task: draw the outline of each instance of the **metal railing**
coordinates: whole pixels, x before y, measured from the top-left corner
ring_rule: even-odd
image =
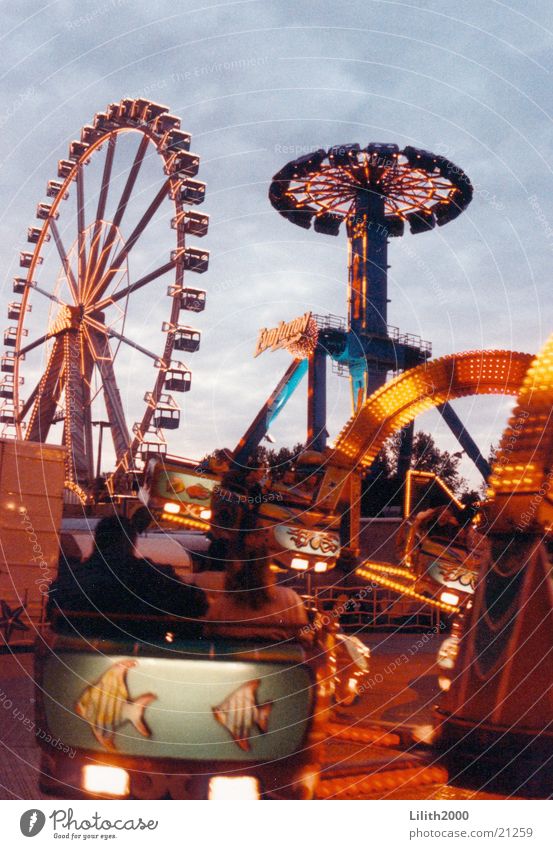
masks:
[[[330,586],[313,588],[313,593],[320,611],[336,619],[344,630],[349,632],[386,630],[415,631],[436,627],[443,628],[448,618],[442,611],[415,599],[404,596],[389,589],[365,584],[361,586],[342,587]]]

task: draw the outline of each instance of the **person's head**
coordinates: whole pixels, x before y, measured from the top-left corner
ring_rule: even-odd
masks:
[[[94,537],[95,549],[104,559],[114,565],[122,563],[129,557],[133,556],[138,531],[130,520],[120,515],[112,515],[101,519],[96,528]]]
[[[61,533],[60,538],[60,554],[66,561],[71,563],[76,562],[80,562],[82,558],[82,553],[80,548],[73,535],[69,533]]]
[[[226,448],[218,449],[214,451],[208,462],[208,469],[215,474],[223,474],[229,470],[232,460],[232,452]]]
[[[459,526],[459,521],[455,511],[450,504],[437,507],[437,523],[439,526],[450,525]]]
[[[241,559],[232,560],[228,562],[225,584],[226,590],[233,593],[232,597],[234,601],[240,605],[253,610],[259,609],[271,599],[270,587],[273,582],[270,570],[270,560],[264,547],[258,548],[251,546],[245,545]]]

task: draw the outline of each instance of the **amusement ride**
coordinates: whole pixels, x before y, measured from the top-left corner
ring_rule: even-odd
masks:
[[[145,100],[126,99],[95,115],[92,123],[82,128],[80,139],[70,142],[67,159],[59,160],[57,178],[47,181],[46,200],[38,203],[36,215],[40,226],[30,226],[26,235],[30,247],[20,253],[21,275],[13,280],[14,299],[8,306],[9,325],[4,332],[0,420],[7,433],[31,441],[52,442],[51,426],[62,423],[61,443],[66,446],[66,485],[84,504],[89,498],[99,477],[103,430],[110,429],[116,463],[108,483],[111,491],[128,487],[129,479],[144,453],[165,450],[164,430],[179,427],[180,407],[173,394],[190,390],[191,370],[181,358],[200,349],[200,333],[182,317],[205,309],[205,290],[186,285],[186,273],[201,274],[207,270],[210,256],[205,249],[187,245],[188,238],[203,237],[208,230],[209,217],[192,209],[204,200],[205,184],[194,180],[199,168],[199,157],[190,151],[191,135],[180,129],[180,119],[170,114],[168,108]],[[124,374],[118,375],[123,346],[143,358],[131,361],[135,375],[143,375],[148,359],[154,367],[151,386],[145,386],[143,417],[138,422],[128,422],[122,397]],[[151,292],[149,304],[160,301],[159,279],[168,278],[165,319],[159,328],[163,335],[160,350],[154,351],[141,344],[140,312],[134,306],[144,286]],[[131,262],[151,228],[166,246],[161,264],[138,276],[130,273],[141,261]],[[157,184],[149,178],[142,186],[138,178],[150,154],[157,158]],[[131,203],[143,205],[143,213],[125,229]],[[121,166],[116,155],[119,147],[128,166],[122,188],[118,186]]]
[[[20,253],[20,265],[27,273],[13,280],[14,300],[7,305],[10,324],[4,332],[0,419],[6,435],[33,442],[52,441],[53,425],[66,452],[65,497],[91,506],[103,496],[128,496],[140,486],[147,502],[155,503],[150,486],[157,463],[168,453],[164,431],[179,428],[180,408],[174,395],[191,389],[191,369],[180,357],[198,351],[201,333],[182,318],[205,310],[206,291],[190,286],[187,275],[206,272],[210,253],[188,244],[188,238],[205,236],[210,218],[192,209],[204,201],[206,185],[196,180],[200,157],[190,152],[191,136],[167,107],[144,99],[125,99],[98,113],[58,164],[58,179],[47,181],[46,200],[38,204],[37,217],[43,226],[29,226],[27,237],[32,248]],[[348,320],[309,314],[261,331],[254,354],[285,347],[292,362],[222,468],[197,470],[188,466],[183,480],[178,463],[156,477],[160,520],[171,525],[194,528],[228,540],[245,512],[213,496],[226,473],[230,488],[247,494],[251,458],[304,376],[308,375],[306,453],[297,463],[296,485],[281,486],[277,504],[264,499],[256,517],[263,528],[273,530],[271,546],[281,566],[323,570],[334,566],[341,548],[359,554],[361,480],[389,436],[402,431],[398,476],[408,473],[415,416],[435,406],[486,478],[490,468],[449,402],[466,394],[517,393],[529,362],[528,355],[499,351],[458,354],[431,361],[431,344],[388,325],[388,242],[408,230],[417,235],[454,221],[470,204],[474,190],[467,175],[450,160],[421,149],[381,143],[337,145],[290,161],[274,175],[269,190],[270,204],[290,222],[321,234],[337,236],[343,224],[348,238]],[[330,449],[326,443],[326,376],[328,359],[350,379],[353,413]],[[154,368],[151,389],[146,389],[141,420],[127,421],[129,375],[141,377],[149,360]],[[163,335],[161,350],[146,346],[139,312],[168,307],[159,325]],[[115,462],[104,487],[100,478],[104,428],[111,434]],[[161,262],[145,269],[140,249],[152,234]],[[403,573],[366,572],[407,592]]]
[[[552,678],[550,658],[529,670],[513,614],[522,608],[527,626],[542,635],[553,611],[551,581],[541,540],[553,525],[550,479],[553,445],[549,424],[553,394],[551,342],[537,357],[505,350],[458,352],[432,361],[430,344],[387,325],[388,241],[406,230],[416,235],[453,221],[470,204],[474,189],[464,172],[447,159],[424,150],[392,144],[347,144],[321,149],[286,164],[274,176],[269,189],[270,204],[289,222],[335,237],[344,224],[349,248],[347,321],[307,314],[260,333],[256,353],[286,346],[293,360],[238,444],[219,467],[200,469],[165,460],[166,444],[163,431],[178,428],[181,410],[173,394],[190,390],[192,372],[180,356],[198,351],[201,334],[182,316],[204,311],[206,291],[190,286],[187,274],[207,271],[209,252],[187,244],[188,238],[206,235],[209,216],[190,209],[204,201],[205,184],[196,181],[200,159],[190,151],[191,138],[168,108],[144,99],[125,99],[95,116],[58,166],[58,178],[47,182],[46,199],[37,205],[37,224],[28,229],[29,249],[20,253],[21,275],[14,279],[1,363],[0,420],[6,435],[32,442],[48,442],[57,423],[66,452],[65,489],[85,505],[95,502],[104,428],[111,434],[116,462],[106,484],[112,498],[129,493],[137,479],[160,519],[210,532],[212,541],[224,542],[241,529],[262,533],[279,570],[323,572],[335,566],[342,546],[358,555],[360,480],[390,435],[404,431],[403,464],[407,468],[413,420],[424,411],[436,407],[489,483],[488,499],[478,511],[492,545],[506,544],[469,583],[459,578],[456,595],[422,594],[410,564],[356,563],[355,575],[453,614],[460,610],[460,595],[474,595],[475,627],[460,649],[458,682],[453,685],[443,708],[445,742],[462,747],[464,729],[472,727],[469,750],[502,745],[501,728],[520,728],[508,738],[515,754],[538,732],[553,752],[550,730],[542,728],[545,706],[527,703],[540,690],[539,673]],[[309,380],[306,456],[298,458],[293,481],[279,483],[279,502],[263,497],[252,510],[249,459],[305,374]],[[517,395],[519,401],[491,470],[449,403],[456,398],[480,394]],[[353,412],[330,448],[326,443],[326,367],[329,358],[350,378]],[[123,397],[130,368],[140,378],[144,370],[134,362],[120,365],[125,348],[151,362],[155,371],[140,421],[127,422]],[[145,346],[135,314],[141,289],[152,293],[163,277],[167,300],[152,296],[149,301],[166,305],[159,352]],[[131,263],[149,227],[167,240],[166,253],[158,266],[135,277]],[[520,703],[528,707],[528,723],[512,699],[502,699],[515,667],[518,679],[530,676],[533,683]],[[139,176],[150,154],[156,157],[158,186],[149,179],[140,191]],[[483,652],[499,628],[506,629],[508,646]],[[131,196],[146,210],[128,225]],[[121,169],[115,153],[124,145],[130,166]],[[542,588],[539,605],[526,604],[538,586]],[[521,561],[506,552],[510,546],[527,554]],[[115,178],[126,175],[113,200]],[[133,156],[126,143],[135,140]]]

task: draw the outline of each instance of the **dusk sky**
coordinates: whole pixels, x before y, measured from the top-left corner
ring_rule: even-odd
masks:
[[[289,160],[312,149],[350,142],[391,142],[425,148],[448,157],[468,174],[475,188],[473,203],[459,219],[431,232],[390,241],[389,322],[432,342],[434,355],[493,347],[535,352],[553,330],[551,286],[553,250],[552,97],[553,12],[550,0],[462,0],[458,2],[354,0],[345,4],[323,0],[251,0],[200,4],[189,0],[66,2],[41,3],[27,0],[1,4],[0,173],[3,201],[0,216],[3,303],[12,300],[11,279],[19,273],[18,250],[28,250],[25,231],[34,223],[36,203],[44,200],[46,180],[57,177],[57,160],[66,157],[68,144],[109,102],[140,95],[167,105],[192,135],[192,150],[202,156],[199,178],[208,184],[203,210],[211,216],[209,235],[190,241],[211,251],[209,273],[189,276],[188,283],[208,290],[208,309],[188,321],[202,330],[201,351],[185,357],[193,373],[192,392],[178,398],[183,410],[181,429],[167,434],[172,452],[195,458],[216,447],[233,447],[290,361],[285,350],[252,358],[257,331],[306,312],[346,314],[347,254],[345,233],[335,238],[296,228],[273,210],[266,196],[272,175]],[[142,344],[162,352],[161,323],[169,318],[168,276],[130,304],[124,332]],[[514,400],[473,398],[454,405],[485,454],[500,435]],[[144,393],[152,388],[155,375],[150,361],[122,357],[116,370],[130,425],[141,417]],[[175,245],[168,204],[161,226],[130,255],[131,280],[164,262]],[[271,429],[279,447],[305,439],[305,386]],[[350,414],[349,382],[334,376],[329,379],[329,429],[333,438]],[[135,208],[144,210],[162,183],[161,165],[152,161],[147,168]],[[432,431],[443,448],[459,450],[434,412],[417,421],[417,427]],[[34,295],[31,325],[38,334],[48,328],[48,302]],[[71,205],[60,216],[60,231],[71,233]],[[479,478],[466,460],[462,472],[476,484]],[[92,188],[87,211],[96,207]]]

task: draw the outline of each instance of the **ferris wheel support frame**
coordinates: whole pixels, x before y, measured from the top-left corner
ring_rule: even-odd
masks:
[[[23,297],[11,312],[19,316],[17,328],[7,328],[4,341],[16,349],[2,358],[2,370],[13,374],[13,378],[2,378],[3,403],[0,418],[4,427],[13,428],[17,438],[46,441],[51,424],[63,420],[63,441],[68,449],[66,484],[85,500],[95,477],[92,425],[92,402],[100,394],[110,423],[116,458],[112,481],[134,470],[135,461],[145,447],[156,448],[148,436],[151,429],[164,441],[160,425],[168,408],[172,415],[166,427],[178,427],[180,409],[163,384],[171,385],[171,391],[188,391],[191,373],[183,362],[172,361],[173,350],[194,352],[199,347],[199,331],[179,323],[180,310],[202,311],[205,305],[205,291],[185,288],[184,270],[202,273],[208,266],[209,252],[185,245],[185,232],[203,236],[208,230],[209,216],[187,211],[185,207],[203,202],[206,185],[189,179],[197,174],[200,158],[190,152],[190,134],[180,130],[180,120],[164,106],[142,99],[110,104],[105,113],[96,114],[93,125],[83,127],[80,141],[71,142],[68,160],[59,160],[58,176],[64,179],[48,181],[47,194],[51,201],[38,204],[37,215],[44,226],[28,228],[28,240],[33,243],[33,252],[22,252],[20,263],[27,270],[26,277],[14,279],[14,291]],[[161,355],[155,354],[116,329],[118,317],[125,316],[130,295],[172,270],[175,274],[167,293],[171,298],[169,325]],[[142,417],[129,431],[115,373],[115,356],[109,340],[116,340],[153,360],[158,372]],[[171,226],[177,236],[169,260],[136,280],[129,279],[128,256],[167,197],[175,204]],[[160,187],[124,242],[119,231],[150,144],[162,158],[164,176]],[[105,220],[118,138],[128,132],[140,134],[140,140],[120,193],[114,199],[114,214]],[[58,313],[45,334],[31,340],[23,324],[33,291],[58,306]],[[51,238],[57,253],[69,299],[59,298],[58,282],[52,291],[35,281],[35,273],[43,261],[41,250]],[[94,220],[86,226],[85,167],[94,153],[106,145]],[[43,345],[49,345],[43,373],[25,401],[20,398],[21,368],[26,355]],[[68,198],[73,185],[76,209],[76,238],[69,254],[57,223],[61,203]],[[93,372],[101,388],[91,388]],[[104,312],[114,306],[109,321]]]

